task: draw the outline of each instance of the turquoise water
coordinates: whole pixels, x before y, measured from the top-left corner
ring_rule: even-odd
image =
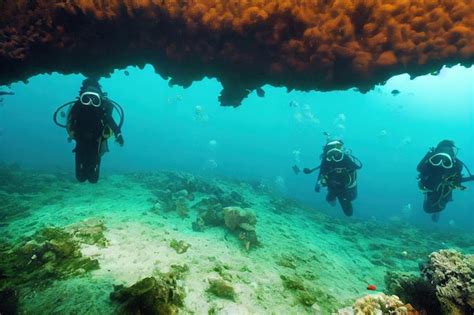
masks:
[[[406,276],[419,277],[432,252],[451,248],[467,255],[474,252],[474,187],[470,181],[466,191],[454,191],[454,199],[441,214],[440,222],[434,223],[422,209],[423,195],[418,191],[416,166],[429,148],[444,139],[452,139],[460,149],[458,157],[474,170],[474,68],[456,67],[412,80],[406,75],[397,76],[365,95],[356,91],[298,92],[264,85],[265,97],[260,97],[254,92],[237,108],[219,106],[217,100],[221,87],[217,80],[207,79],[186,88],[172,87],[148,66],[143,69],[129,67],[99,81],[110,98],[121,104],[125,112],[124,148],[110,141],[110,152],[103,157],[99,184],[79,184],[74,177],[74,143],[68,142],[66,131],[53,123],[52,116],[57,107],[76,98],[83,76],[53,74],[33,77],[26,83],[16,83],[0,89],[13,91],[15,95],[5,96],[0,108],[0,314],[117,314],[128,309],[119,296],[135,283],[146,293],[165,286],[172,297],[158,314],[352,314],[337,311],[372,293],[398,294],[403,301],[432,314],[440,314],[439,305],[421,304],[419,293],[401,290],[391,272],[401,272]],[[325,188],[318,195],[313,189],[317,175],[294,174],[292,166],[315,168],[326,140],[324,133],[340,138],[364,166],[359,173],[359,195],[354,204],[354,217],[346,218],[338,206],[332,207],[325,202]],[[420,298],[436,303],[436,288],[450,296],[453,287],[465,295],[455,306],[469,315],[474,298],[466,285],[474,275],[473,257],[446,251],[448,267],[436,263],[437,255],[430,264],[462,283],[445,290],[443,282]]]
[[[195,83],[188,89],[168,86],[167,81],[156,75],[150,65],[143,69],[127,68],[128,76],[121,70],[100,81],[105,92],[124,107],[126,116],[123,129],[126,145],[122,148],[113,144],[102,165],[103,175],[141,170],[183,170],[201,174],[216,174],[239,179],[263,182],[276,188],[286,195],[303,201],[335,216],[341,216],[343,212],[327,207],[323,193],[315,194],[313,190],[316,175],[294,175],[291,168],[296,162],[301,168],[318,166],[320,152],[325,141],[324,131],[340,137],[364,165],[359,175],[359,196],[355,204],[355,216],[364,219],[373,217],[385,221],[396,216],[417,224],[428,224],[431,228],[474,229],[474,200],[471,182],[466,185],[472,189],[462,192],[456,191],[452,202],[442,214],[440,222],[434,226],[422,210],[422,196],[416,188],[416,165],[429,148],[445,138],[454,140],[460,149],[459,158],[474,169],[474,69],[459,67],[443,70],[437,75],[429,75],[410,80],[407,75],[396,76],[367,94],[350,91],[320,92],[286,92],[284,88],[264,87],[266,94],[263,99],[252,93],[238,108],[220,107],[217,101],[221,86],[216,80],[208,79]],[[27,168],[47,170],[73,170],[72,143],[66,142],[66,132],[52,123],[51,117],[56,107],[75,98],[83,78],[79,75],[38,75],[26,83],[17,83],[10,86],[15,96],[5,96],[0,112],[0,160],[10,163],[15,162]],[[407,219],[402,210],[411,204],[412,212]],[[394,88],[402,92],[395,96],[390,93]],[[196,106],[202,107],[202,113],[196,113]]]

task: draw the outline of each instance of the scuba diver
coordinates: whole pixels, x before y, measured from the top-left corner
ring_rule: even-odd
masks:
[[[124,140],[120,130],[123,123],[123,110],[118,104],[107,98],[100,85],[96,79],[87,78],[83,82],[77,100],[66,104],[62,106],[55,112],[54,117],[55,123],[62,127],[66,128],[70,139],[76,140],[75,153],[75,169],[76,177],[79,182],[83,182],[87,180],[91,183],[97,183],[99,178],[101,158],[104,153],[108,152],[108,148],[107,139],[111,137],[113,132],[117,143],[123,146]],[[67,115],[67,123],[63,125],[57,122],[57,113],[66,106],[71,106]],[[112,116],[114,108],[118,110],[121,120],[118,125]],[[66,116],[64,112],[60,112],[62,117]]]
[[[356,199],[357,195],[357,170],[362,169],[362,163],[348,151],[345,150],[343,142],[339,140],[327,141],[323,149],[321,156],[321,165],[313,169],[304,168],[304,173],[308,174],[318,169],[320,169],[315,189],[319,194],[321,186],[327,187],[328,191],[326,199],[330,204],[334,206],[337,199],[346,216],[352,216],[353,210],[352,201]]]
[[[431,149],[423,158],[417,166],[418,176],[418,183],[420,190],[425,194],[423,206],[424,211],[431,214],[432,221],[437,222],[441,211],[444,210],[448,202],[452,201],[452,193],[454,189],[465,190],[466,188],[462,183],[474,180],[473,176],[463,162],[456,157],[457,153],[457,148],[452,140],[442,140],[436,147]],[[462,178],[462,171],[465,167],[470,176]]]

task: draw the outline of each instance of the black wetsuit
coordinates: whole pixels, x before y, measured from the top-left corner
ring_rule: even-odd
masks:
[[[112,117],[113,105],[105,99],[102,99],[102,103],[100,107],[96,107],[89,105],[83,105],[79,100],[73,105],[68,117],[68,131],[72,137],[76,142],[76,146],[73,152],[75,152],[76,172],[76,177],[78,181],[83,182],[87,180],[92,183],[96,183],[99,178],[101,157],[102,153],[106,151],[107,131],[108,126],[116,136],[120,134],[120,129]]]
[[[329,202],[334,202],[337,198],[346,216],[352,216],[353,212],[352,201],[356,199],[357,195],[357,170],[361,168],[361,165],[356,164],[352,156],[345,154],[342,160],[338,162],[332,161],[327,161],[323,156],[318,180],[323,186],[327,186],[328,192],[326,199]]]
[[[452,190],[461,186],[463,164],[459,159],[455,158],[453,160],[453,167],[448,169],[438,166],[434,166],[429,162],[429,158],[435,153],[429,151],[416,167],[419,173],[419,187],[424,190],[425,196],[423,207],[425,212],[430,213],[437,213],[445,209],[447,203],[452,200]]]

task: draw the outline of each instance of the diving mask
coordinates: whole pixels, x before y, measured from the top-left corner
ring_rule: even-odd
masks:
[[[339,162],[343,160],[344,156],[344,151],[338,148],[334,148],[329,150],[326,152],[326,160],[329,161]]]
[[[448,169],[452,168],[454,163],[452,158],[449,154],[445,153],[439,153],[432,155],[428,160],[431,165],[436,166],[440,166],[446,169]]]
[[[80,98],[80,102],[84,105],[91,105],[95,107],[100,107],[101,105],[101,98],[99,93],[93,92],[85,92],[81,94]]]

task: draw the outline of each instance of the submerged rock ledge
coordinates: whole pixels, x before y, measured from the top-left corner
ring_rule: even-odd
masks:
[[[48,1],[7,0],[0,3],[0,84],[8,84],[44,72],[81,73],[90,76],[104,76],[118,68],[134,65],[152,64],[160,75],[171,80],[171,84],[186,86],[205,77],[216,77],[224,87],[219,99],[221,104],[237,106],[253,90],[265,84],[303,90],[328,90],[356,88],[363,92],[397,74],[406,73],[415,76],[437,71],[444,65],[450,66],[460,63],[465,66],[472,65],[474,58],[474,2],[469,0],[388,1],[366,0],[295,0],[279,1],[267,0],[241,1],[195,0],[90,1],[84,0]]]

